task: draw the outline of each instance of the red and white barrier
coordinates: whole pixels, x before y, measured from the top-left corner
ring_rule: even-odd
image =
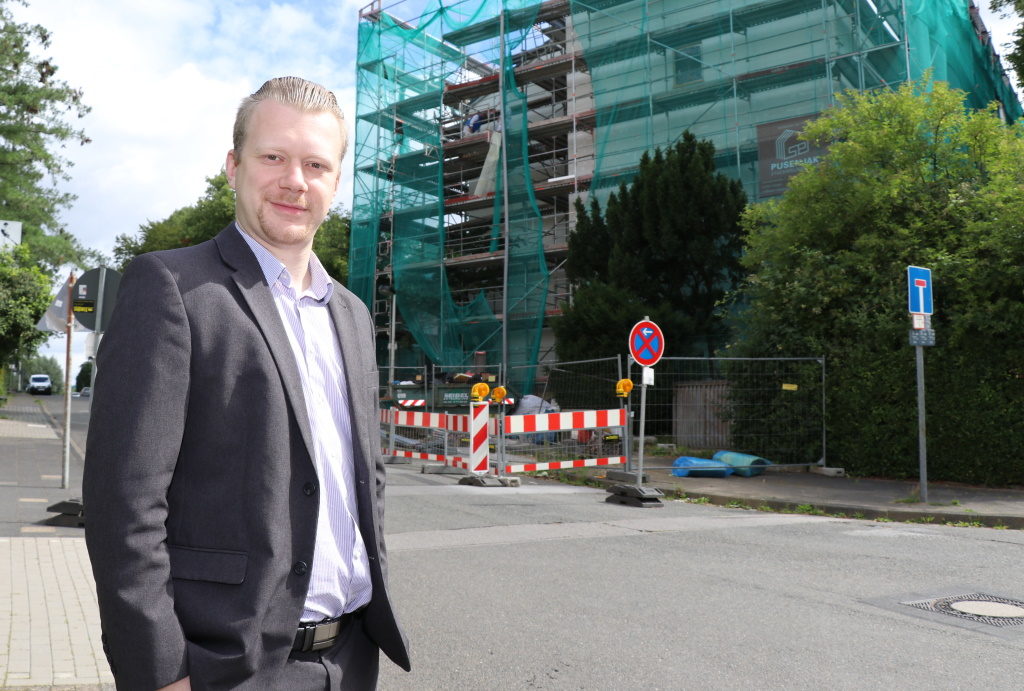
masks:
[[[445,456],[437,454],[432,454],[408,451],[404,450],[394,450],[390,452],[391,456],[423,460],[439,461],[457,467],[468,469],[469,465],[467,459],[459,456]],[[381,449],[384,454],[390,453],[387,449]]]
[[[489,437],[488,412],[489,404],[485,401],[477,403],[472,403],[470,407],[470,472],[477,475],[485,475],[489,470]]]
[[[623,427],[629,423],[626,409],[614,409],[504,416],[504,418],[491,418],[488,412],[489,402],[471,403],[469,415],[424,412],[390,409],[381,411],[381,422],[396,425],[467,433],[470,441],[470,459],[459,456],[448,456],[393,449],[382,449],[385,455],[443,462],[447,465],[464,469],[474,474],[483,475],[490,471],[489,447],[492,436],[502,435],[501,421],[504,420],[504,435]],[[545,462],[502,465],[500,472],[510,474],[515,473],[613,465],[627,462],[625,455],[608,457]]]
[[[506,416],[505,421],[506,434],[512,434],[553,431],[561,431],[607,427],[620,427],[626,424],[627,414],[625,409],[609,409],[607,410],[595,410]]]
[[[470,420],[469,415],[441,413],[430,413],[415,411],[405,411],[393,409],[383,409],[379,418],[384,425],[392,422],[396,425],[401,426],[427,428],[460,432],[470,432]],[[489,433],[495,435],[499,433],[499,423],[497,418],[489,418],[488,425]]]
[[[448,429],[448,415],[443,413],[433,413],[414,411],[408,411],[392,410],[383,412],[391,414],[385,422],[390,422],[393,420],[394,424],[401,426],[421,427],[439,429]]]
[[[412,408],[425,407],[427,402],[425,399],[405,399],[397,401],[398,406],[404,408]],[[500,403],[504,405],[515,405],[515,398],[504,398]],[[492,400],[489,404],[494,405],[498,404],[498,402]]]
[[[554,470],[584,467],[590,467],[612,465],[625,463],[626,458],[622,456],[613,457],[549,462],[518,464],[511,464],[503,466],[503,472],[508,473],[541,471],[542,470]]]
[[[471,432],[470,416],[466,415],[400,410],[393,408],[380,410],[380,419],[383,424],[392,424],[399,426],[467,433]],[[436,461],[465,470],[472,470],[471,460],[461,456],[449,456],[402,450],[382,448],[382,453],[386,456]],[[498,419],[489,419],[485,416],[484,440],[488,439],[489,434],[499,434]],[[486,465],[483,472],[487,472]]]

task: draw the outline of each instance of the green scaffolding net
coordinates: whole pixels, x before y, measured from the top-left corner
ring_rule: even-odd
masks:
[[[386,8],[376,3],[362,10],[359,29],[355,179],[349,285],[381,317],[395,305],[408,339],[401,347],[396,364],[420,365],[423,358],[448,369],[503,363],[517,375],[506,383],[519,394],[531,392],[546,313],[557,305],[550,288],[558,279],[558,260],[550,252],[551,215],[568,228],[572,201],[580,194],[603,196],[634,176],[642,153],[672,145],[686,129],[715,144],[718,169],[742,182],[751,200],[781,195],[792,175],[824,153],[797,138],[804,123],[835,103],[839,91],[891,88],[927,73],[969,93],[968,105],[978,108],[996,100],[1008,121],[1021,117],[1020,105],[973,9],[963,0],[544,0],[407,0]],[[377,292],[383,282],[395,289],[393,304]],[[556,191],[568,179],[570,192]]]
[[[351,287],[368,305],[373,303],[377,283],[388,268],[398,311],[419,349],[436,365],[458,369],[480,361],[519,364],[536,363],[548,284],[538,212],[529,180],[525,95],[516,88],[513,56],[535,24],[536,4],[492,1],[429,4],[409,23],[379,9],[364,14],[359,37],[355,188],[351,246]],[[475,242],[481,254],[502,254],[501,269],[489,268],[491,291],[453,285],[445,265],[456,246]],[[460,181],[457,148],[463,143],[464,122],[473,110],[489,122],[485,141],[473,136],[472,146],[486,149],[490,189],[470,188]],[[510,383],[521,391],[530,389],[532,374]],[[450,93],[452,84],[477,85],[462,96]],[[489,219],[487,223],[467,223],[467,216]]]
[[[835,94],[847,90],[887,89],[932,70],[933,76],[969,93],[968,104],[976,109],[998,100],[1008,120],[1020,118],[1021,108],[990,42],[979,36],[965,0],[589,0],[572,0],[572,23],[581,45],[591,81],[596,115],[593,190],[599,198],[631,178],[643,152],[669,146],[687,129],[716,145],[718,170],[742,181],[751,200],[780,195],[792,175],[821,153],[794,138],[804,122],[834,104]]]

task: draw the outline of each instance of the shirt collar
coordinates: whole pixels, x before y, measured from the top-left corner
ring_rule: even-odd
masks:
[[[236,221],[235,226],[254,254],[263,273],[268,286],[272,286],[279,281],[286,287],[291,287],[291,277],[284,264],[265,247],[244,231]],[[334,290],[334,283],[315,254],[311,252],[308,269],[310,273],[310,288],[302,295],[308,295],[321,304],[326,304],[332,297]]]

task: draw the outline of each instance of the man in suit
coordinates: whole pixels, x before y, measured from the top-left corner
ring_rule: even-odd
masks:
[[[376,369],[372,319],[361,301],[327,275],[310,247],[334,197],[346,144],[345,121],[332,92],[298,77],[271,79],[240,105],[225,170],[236,195],[236,221],[212,240],[193,247],[141,255],[125,271],[113,317],[99,353],[83,484],[87,542],[97,587],[105,648],[118,689],[364,689],[376,686],[379,650],[408,671],[410,656],[388,596],[386,552],[382,532],[385,475],[380,449]]]

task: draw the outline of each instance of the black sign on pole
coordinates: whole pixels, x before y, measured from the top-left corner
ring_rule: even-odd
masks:
[[[121,277],[120,273],[115,270],[106,268],[96,268],[88,271],[79,279],[73,288],[72,308],[77,322],[86,329],[102,333],[107,329],[113,310]],[[99,314],[101,323],[96,323]]]

